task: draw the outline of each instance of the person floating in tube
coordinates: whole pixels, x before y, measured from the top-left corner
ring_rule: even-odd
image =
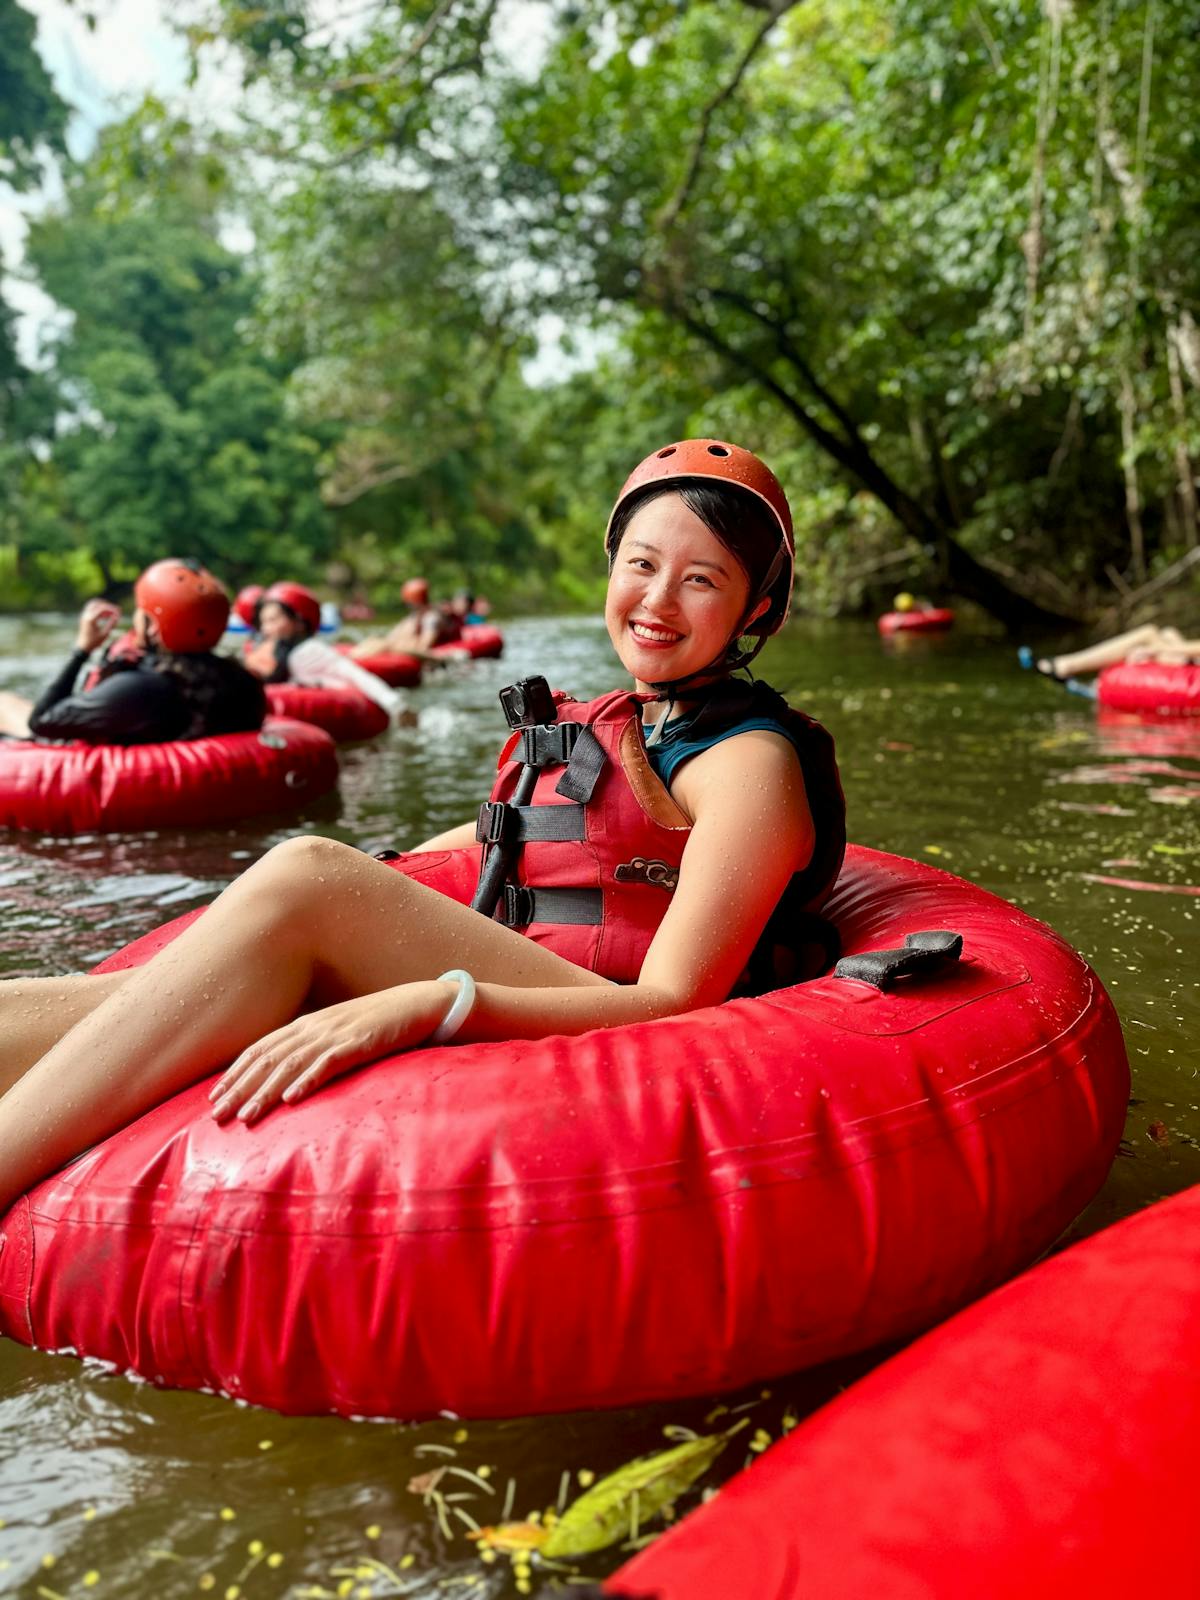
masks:
[[[121,614],[118,607],[104,600],[89,600],[82,609],[73,653],[35,703],[11,693],[0,693],[0,733],[9,737],[119,745],[172,742],[258,729],[266,713],[266,698],[260,682],[237,663],[211,653],[224,632],[231,604],[221,582],[196,562],[172,558],[155,563],[142,574],[133,589],[136,608],[131,630],[111,644],[80,690],[75,687],[88,658],[111,637]]]
[[[371,635],[355,644],[351,653],[356,660],[366,660],[372,656],[386,653],[409,654],[424,658],[438,645],[456,642],[461,637],[462,621],[446,607],[431,604],[427,579],[416,577],[406,581],[401,590],[401,598],[409,608],[408,614],[385,633]]]
[[[1099,672],[1108,667],[1124,663],[1151,663],[1169,665],[1200,665],[1200,639],[1186,639],[1176,627],[1145,624],[1073,653],[1035,660],[1029,647],[1022,647],[1018,657],[1024,667],[1035,666],[1038,673],[1064,681]]]
[[[290,682],[313,687],[354,688],[392,713],[400,706],[400,696],[377,676],[315,637],[321,623],[321,603],[313,592],[299,583],[282,580],[259,592],[253,610],[255,637],[244,653],[245,666],[265,683],[278,684]]]
[[[219,1073],[210,1095],[214,1119],[251,1125],[381,1057],[423,1046],[569,1035],[663,1018],[814,974],[830,959],[817,914],[839,871],[845,843],[845,806],[829,735],[764,684],[734,679],[786,620],[795,562],[790,510],[779,482],[758,457],[725,441],[701,439],[674,443],[646,458],[625,483],[607,526],[607,628],[618,660],[635,685],[582,704],[553,698],[541,678],[516,685],[502,697],[513,733],[496,789],[478,817],[418,847],[460,857],[479,879],[469,907],[338,841],[302,835],[274,847],[224,891],[204,915],[140,968],[105,974],[1,983],[0,1211],[42,1176],[185,1086]]]

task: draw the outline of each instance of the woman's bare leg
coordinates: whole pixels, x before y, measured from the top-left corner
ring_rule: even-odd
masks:
[[[124,971],[102,975],[80,975],[27,979],[11,979],[0,984],[0,1096],[4,1093],[69,1031],[126,981],[129,974]]]
[[[36,1180],[178,1090],[227,1065],[247,1045],[295,1017],[308,1006],[329,1004],[465,966],[478,980],[533,987],[596,985],[604,980],[345,845],[317,838],[299,838],[277,847],[226,890],[205,914],[73,1027],[0,1100],[0,1213]]]
[[[1093,673],[1126,660],[1132,651],[1153,651],[1163,644],[1173,644],[1179,637],[1174,629],[1160,629],[1156,624],[1146,624],[1077,652],[1052,657],[1049,664],[1055,676],[1062,678]]]
[[[28,719],[33,707],[33,702],[10,691],[0,691],[0,734],[18,738],[28,738],[30,733]]]

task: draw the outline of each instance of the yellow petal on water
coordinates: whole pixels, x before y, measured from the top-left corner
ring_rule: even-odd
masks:
[[[354,1588],[354,1580],[350,1578],[345,1578],[339,1584],[336,1593],[340,1600],[344,1600],[344,1597],[350,1596]]]
[[[365,1530],[365,1535],[368,1539],[375,1540],[380,1539],[382,1532],[381,1524],[371,1524]]]
[[[92,1569],[85,1573],[81,1581],[84,1587],[94,1587],[100,1582],[100,1575],[99,1571]]]
[[[224,1600],[239,1600],[241,1593],[241,1588],[237,1583],[227,1586],[224,1592]]]
[[[284,1557],[282,1552],[273,1552],[267,1556],[267,1564],[269,1568],[276,1569],[283,1564]]]
[[[478,1467],[475,1472],[477,1476],[486,1480],[491,1474],[493,1470],[491,1466],[486,1464]]]
[[[215,1587],[216,1579],[214,1575],[210,1573],[205,1573],[200,1578],[198,1582],[198,1587],[203,1591],[207,1591]]]
[[[249,1554],[254,1557],[258,1557],[262,1555],[265,1547],[262,1541],[256,1538],[250,1541],[247,1547]]]
[[[409,1553],[403,1556],[399,1562],[398,1565],[401,1570],[405,1570],[412,1567],[415,1563],[415,1554]]]
[[[89,1522],[95,1518],[97,1514],[96,1507],[89,1505],[84,1510],[82,1514],[83,1520]],[[0,1527],[3,1527],[3,1522],[0,1522]]]
[[[258,1441],[258,1447],[260,1451],[266,1451],[272,1449],[274,1445],[274,1441],[267,1439]]]
[[[41,1557],[41,1568],[48,1570],[56,1565],[57,1559],[56,1555],[48,1552]]]
[[[222,1521],[230,1521],[235,1519],[236,1513],[234,1509],[229,1507],[225,1507],[220,1510],[219,1515]]]
[[[934,844],[929,844],[923,847],[924,853],[937,856],[947,855],[951,854],[941,846]]]

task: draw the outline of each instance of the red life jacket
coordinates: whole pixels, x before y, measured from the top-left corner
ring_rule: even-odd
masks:
[[[588,703],[561,700],[557,724],[515,731],[500,754],[498,781],[478,817],[477,836],[486,849],[504,840],[521,846],[495,916],[578,965],[622,983],[633,983],[669,903],[692,824],[651,767],[642,726],[642,709],[648,697],[617,690]],[[830,735],[817,723],[779,702],[779,719],[795,737],[816,832],[813,858],[789,885],[760,942],[756,987],[795,980],[796,973],[780,971],[773,947],[792,944],[790,923],[803,938],[811,938],[811,915],[824,900],[840,868],[845,846],[845,808]],[[516,808],[510,803],[524,764],[540,768],[530,803]]]
[[[134,631],[130,629],[124,634],[108,643],[97,662],[89,670],[81,687],[81,692],[87,692],[95,687],[106,677],[129,666],[135,666],[142,658],[145,652]]]

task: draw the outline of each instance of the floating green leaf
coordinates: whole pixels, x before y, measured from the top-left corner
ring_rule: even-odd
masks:
[[[748,1425],[745,1420],[723,1434],[694,1438],[669,1450],[632,1461],[601,1480],[574,1502],[554,1525],[540,1551],[549,1559],[590,1554],[613,1545],[626,1537],[635,1538],[643,1525],[671,1504],[710,1468],[734,1433]]]

